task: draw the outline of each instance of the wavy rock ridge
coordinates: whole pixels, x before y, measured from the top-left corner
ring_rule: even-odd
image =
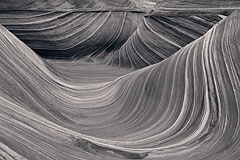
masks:
[[[239,157],[240,142],[239,123],[240,103],[238,99],[240,92],[239,70],[240,50],[239,36],[240,32],[240,11],[238,10],[212,28],[205,35],[186,46],[170,57],[161,62],[130,73],[108,82],[83,85],[64,80],[49,70],[48,64],[17,38],[2,26],[0,28],[0,50],[1,54],[0,95],[0,151],[1,158],[18,159],[22,158],[39,160],[62,159],[149,159],[190,160],[201,159],[208,160],[219,159],[234,160]]]
[[[147,16],[144,12],[123,11],[103,12],[83,12],[71,11],[67,12],[53,11],[49,12],[25,11],[9,11],[0,13],[0,23],[22,40],[31,48],[35,50],[40,56],[51,58],[60,58],[74,60],[83,59],[87,59],[115,66],[125,67],[142,68],[160,61],[170,56],[184,46],[206,33],[211,27],[223,18],[219,13],[210,13],[206,12],[200,13],[161,13],[154,13]]]

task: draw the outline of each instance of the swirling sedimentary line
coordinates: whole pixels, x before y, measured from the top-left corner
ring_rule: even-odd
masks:
[[[143,22],[138,25],[142,15],[135,14],[130,12],[120,12],[122,16],[116,18],[117,12],[112,13],[104,19],[99,18],[99,14],[103,15],[102,17],[106,16],[107,13],[95,13],[82,14],[69,12],[67,13],[57,13],[53,12],[42,16],[33,16],[31,21],[21,18],[7,20],[3,17],[1,22],[16,35],[25,42],[32,48],[42,55],[46,55],[56,57],[63,57],[82,58],[87,56],[93,58],[98,57],[105,58],[106,64],[118,65],[122,67],[129,67],[140,68],[159,62],[178,50],[183,46],[187,44],[203,34],[217,22],[222,19],[217,15],[211,14],[207,14],[191,17],[184,15],[182,19],[175,17],[164,18],[163,16],[148,17],[143,19]],[[118,27],[114,26],[108,29],[105,28],[111,26],[113,18]],[[194,25],[196,30],[191,29],[189,25]],[[103,37],[100,41],[95,37]],[[91,31],[92,29],[88,27],[99,28]],[[174,33],[169,28],[169,27],[174,28]],[[10,23],[17,21],[17,25]],[[91,21],[88,16],[93,16]],[[85,36],[83,36],[87,33],[91,34]],[[94,41],[97,45],[92,45]],[[211,19],[208,17],[216,17]],[[158,29],[162,27],[162,31]],[[89,23],[82,23],[87,21]],[[108,31],[106,35],[106,30]],[[57,48],[57,50],[52,50]]]
[[[125,42],[121,48],[113,53],[107,63],[113,65],[118,65],[122,67],[127,67],[142,68],[159,62],[169,57],[174,53],[180,49],[194,40],[198,38],[208,31],[214,24],[218,22],[222,19],[219,15],[206,13],[189,15],[189,14],[184,13],[180,16],[174,15],[153,15],[149,17],[144,17],[142,23],[141,22],[136,30],[129,39]]]
[[[34,16],[31,18],[26,19],[22,18],[11,18],[13,19],[6,18],[5,13],[1,19],[1,23],[5,26],[29,46],[37,51],[41,55],[47,57],[72,58],[78,59],[86,56],[95,57],[106,57],[111,51],[116,50],[121,47],[121,46],[136,29],[139,22],[144,13],[124,12],[90,12],[86,13],[72,12],[52,12],[41,16]],[[15,21],[15,25],[11,23]]]
[[[21,17],[11,18],[4,13],[0,18],[0,22],[33,49],[37,51],[41,55],[45,57],[49,57],[75,59],[80,59],[85,58],[93,60],[99,60],[107,64],[123,67],[141,68],[158,62],[170,56],[184,46],[202,35],[216,23],[222,19],[217,13],[205,13],[189,15],[185,13],[180,17],[171,14],[167,16],[161,15],[154,15],[147,17],[143,17],[144,13],[124,12],[90,12],[86,13],[72,12],[48,12],[26,18]]]
[[[239,54],[240,46],[239,39],[240,11],[236,10],[230,17],[225,19],[215,26],[201,38],[194,41],[169,58],[159,63],[125,75],[107,83],[95,84],[83,86],[63,81],[48,70],[45,63],[30,49],[5,29],[1,27],[0,33],[1,53],[0,97],[1,115],[1,142],[15,152],[29,159],[78,159],[143,159],[184,159],[188,160],[203,159],[222,159],[233,160],[240,156],[239,121],[239,89],[240,83],[239,78]]]

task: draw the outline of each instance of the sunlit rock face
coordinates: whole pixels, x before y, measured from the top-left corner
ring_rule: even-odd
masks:
[[[239,106],[240,86],[240,12],[238,10],[220,22],[222,16],[216,16],[216,24],[205,22],[205,16],[192,16],[185,19],[181,17],[166,17],[156,16],[144,17],[126,30],[126,35],[122,35],[123,39],[113,34],[122,25],[123,19],[115,28],[110,22],[115,20],[112,12],[89,13],[89,15],[76,14],[73,16],[89,16],[83,23],[80,18],[78,23],[84,26],[91,20],[99,21],[102,25],[110,20],[106,26],[109,33],[105,31],[91,41],[94,45],[89,48],[97,46],[97,39],[109,45],[116,40],[125,41],[119,49],[112,47],[119,55],[119,61],[113,61],[115,54],[109,54],[109,62],[126,66],[135,62],[136,66],[146,61],[150,64],[143,64],[134,72],[110,65],[96,66],[95,75],[102,78],[85,80],[85,78],[91,75],[91,68],[79,63],[80,74],[74,69],[79,62],[50,62],[40,57],[36,53],[4,27],[0,25],[0,155],[2,159],[56,160],[75,160],[79,159],[104,160],[134,159],[169,160],[220,160],[237,160],[240,156],[240,135],[239,131],[240,119],[240,110]],[[72,32],[52,30],[58,32],[59,36],[49,36],[50,30],[45,36],[41,29],[51,27],[39,25],[40,35],[35,27],[31,29],[35,22],[43,23],[44,19],[38,19],[41,15],[34,19],[24,17],[6,18],[9,14],[2,13],[5,17],[5,26],[22,39],[34,49],[53,50],[53,45],[58,50],[68,50],[68,45],[75,42],[74,38],[66,39]],[[154,51],[144,49],[143,45],[157,50],[163,46],[161,42],[167,46],[176,47],[177,52],[153,62],[148,59]],[[83,33],[84,39],[77,41],[83,43],[93,36],[85,35],[98,31],[94,25],[88,24],[85,28],[90,31]],[[129,12],[121,12],[122,19],[127,18]],[[44,13],[43,16],[51,16],[58,13]],[[62,45],[54,42],[61,38],[62,33]],[[114,76],[107,75],[109,71],[116,72]],[[36,36],[29,36],[27,32],[33,32]],[[89,56],[93,55],[86,49],[85,53]],[[198,19],[199,26],[191,19]],[[190,28],[189,24],[194,24],[191,31],[187,32]],[[79,78],[76,82],[74,75],[79,74]],[[135,53],[139,53],[139,63]],[[123,46],[128,52],[121,51]],[[59,55],[68,53],[59,51]],[[80,56],[73,52],[73,57]],[[157,24],[163,29],[158,30]],[[206,28],[211,29],[205,34]],[[22,23],[24,28],[18,28]],[[64,14],[72,14],[65,11]],[[140,57],[140,51],[144,52]],[[81,38],[78,34],[76,39]],[[0,23],[4,23],[3,18]],[[172,30],[167,29],[171,26]],[[188,40],[192,42],[187,44]]]

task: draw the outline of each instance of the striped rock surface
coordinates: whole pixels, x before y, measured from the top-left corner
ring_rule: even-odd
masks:
[[[142,68],[161,61],[170,56],[181,48],[198,38],[208,31],[211,27],[225,17],[227,13],[211,12],[200,12],[164,13],[158,12],[147,15],[143,12],[129,11],[123,11],[103,12],[99,11],[91,12],[70,11],[66,12],[54,11],[2,11],[0,14],[0,23],[43,57],[76,60],[85,59],[111,65],[123,67]]]
[[[122,1],[114,0],[20,0],[22,1],[16,0],[1,0],[0,5],[0,9],[47,9],[78,9],[83,8],[81,9],[88,8],[108,8],[119,7],[123,8],[124,7],[133,8],[137,7],[134,1],[135,0],[120,0]]]
[[[0,3],[0,9],[15,9],[19,10],[30,9],[103,9],[124,8],[128,8],[147,9],[154,8],[156,4],[156,0],[120,0],[122,1],[116,0],[20,0],[22,1],[16,0],[1,0]]]
[[[0,26],[0,108],[0,155],[2,159],[56,160],[67,159],[73,160],[78,159],[104,159],[108,160],[121,159],[133,159],[196,160],[202,159],[207,160],[237,160],[240,156],[240,141],[239,124],[240,104],[239,100],[240,92],[240,62],[240,11],[237,11],[216,25],[200,38],[187,45],[171,56],[161,62],[120,76],[104,82],[89,81],[88,83],[76,82],[63,78],[60,73],[55,74],[53,66],[41,58],[27,46],[6,29]]]

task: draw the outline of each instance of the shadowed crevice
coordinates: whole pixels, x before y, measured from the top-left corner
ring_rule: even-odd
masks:
[[[119,155],[125,159],[143,159],[148,156],[148,153],[133,153],[120,150],[110,148],[101,146],[93,143],[87,140],[80,138],[71,137],[71,141],[73,142],[74,146],[76,146],[82,148],[83,150],[93,154],[98,154],[113,153]]]

